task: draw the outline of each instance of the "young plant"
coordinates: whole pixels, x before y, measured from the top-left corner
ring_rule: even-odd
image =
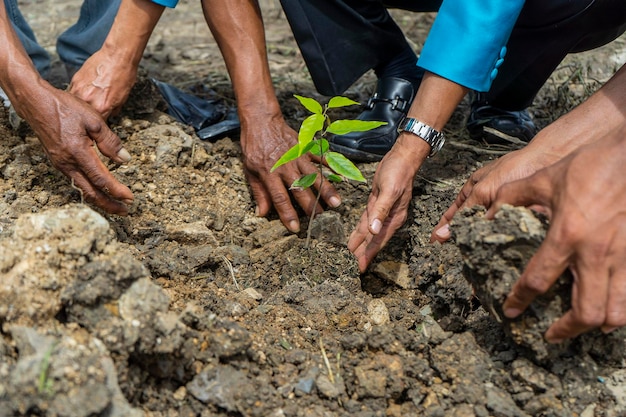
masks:
[[[298,143],[284,153],[274,165],[271,171],[286,163],[294,160],[308,153],[315,155],[319,160],[319,172],[305,175],[293,182],[290,188],[302,190],[310,187],[316,182],[318,175],[324,175],[323,168],[325,164],[332,171],[326,175],[327,179],[332,182],[340,182],[346,179],[362,182],[366,181],[359,169],[348,159],[344,155],[329,150],[329,144],[326,138],[327,134],[342,135],[354,132],[365,132],[386,124],[386,122],[355,120],[357,119],[331,121],[328,113],[329,109],[358,105],[359,103],[346,97],[338,96],[331,98],[329,102],[323,106],[313,98],[294,95],[305,108],[313,113],[303,121],[298,132]],[[321,187],[319,188],[309,224],[309,235],[313,218],[321,193]]]

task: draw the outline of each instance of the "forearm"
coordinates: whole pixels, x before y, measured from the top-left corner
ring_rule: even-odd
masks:
[[[150,37],[163,12],[165,7],[149,0],[122,0],[119,10],[112,27],[102,47],[109,55],[114,56],[121,62],[126,63],[130,63],[134,68],[138,66]]]
[[[46,90],[51,87],[44,81],[36,70],[13,29],[6,13],[4,3],[0,1],[0,46],[0,85],[11,101],[15,109],[20,116],[27,118],[29,107],[25,101],[35,104],[46,101]]]
[[[555,159],[560,159],[581,146],[594,142],[599,139],[605,138],[613,132],[622,130],[626,124],[626,76],[626,66],[623,66],[606,84],[583,103],[542,130],[530,143],[526,148],[535,149],[540,149],[544,155],[548,155]]]
[[[267,56],[263,23],[260,9],[257,0],[202,0],[204,15],[223,56],[232,81],[242,123],[245,126],[249,119],[262,115],[280,114],[280,110],[272,83]]]
[[[412,105],[408,113],[407,117],[414,118],[430,126],[439,131],[443,129],[460,102],[467,93],[468,89],[458,84],[436,75],[432,73],[426,72]],[[424,141],[410,133],[404,132],[400,134],[396,143],[415,161],[416,171],[430,153],[430,146]]]

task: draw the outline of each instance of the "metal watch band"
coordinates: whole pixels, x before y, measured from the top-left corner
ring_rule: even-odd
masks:
[[[398,132],[400,133],[404,131],[411,133],[419,137],[431,146],[431,150],[429,156],[430,157],[436,154],[441,149],[445,142],[445,137],[443,133],[434,129],[430,126],[423,123],[416,119],[405,117],[400,123],[398,127]]]

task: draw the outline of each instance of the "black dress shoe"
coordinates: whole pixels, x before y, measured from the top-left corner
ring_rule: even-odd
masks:
[[[406,115],[410,107],[416,91],[412,83],[403,79],[390,77],[378,80],[376,93],[369,99],[365,109],[357,118],[358,120],[387,122],[387,124],[366,132],[355,132],[339,136],[335,135],[329,138],[330,148],[334,151],[341,153],[352,161],[359,162],[371,162],[380,161],[394,144],[398,136],[397,128],[400,122]]]
[[[527,110],[515,111],[509,111],[491,106],[482,101],[479,94],[472,104],[470,114],[466,126],[471,138],[478,141],[483,141],[490,144],[511,144],[524,145],[531,141],[537,132],[537,128],[530,116]]]

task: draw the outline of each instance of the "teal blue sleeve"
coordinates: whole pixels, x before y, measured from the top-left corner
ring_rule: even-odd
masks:
[[[444,0],[432,26],[418,61],[419,66],[429,71],[473,90],[484,92],[489,90],[505,57],[507,41],[524,4],[524,0]]]
[[[158,4],[162,6],[173,8],[176,6],[179,0],[150,0],[154,3]]]

